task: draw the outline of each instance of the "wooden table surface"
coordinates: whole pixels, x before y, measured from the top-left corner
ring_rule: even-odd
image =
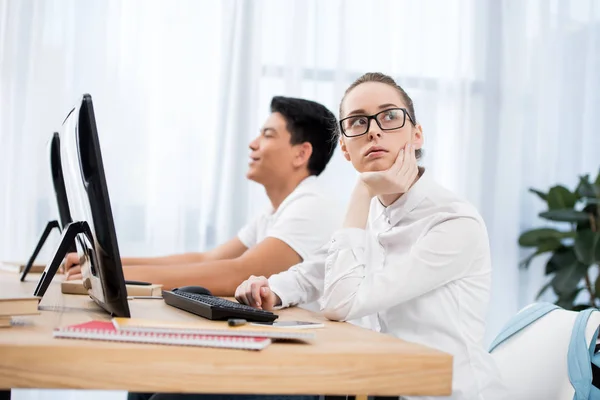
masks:
[[[18,318],[24,325],[0,329],[0,388],[60,388],[139,391],[147,392],[248,393],[275,394],[359,394],[382,395],[449,395],[451,391],[452,357],[445,353],[345,323],[328,321],[319,315],[300,308],[294,308],[277,311],[281,320],[324,321],[325,327],[316,331],[317,339],[307,343],[274,343],[262,351],[137,344],[52,338],[52,330],[62,326],[94,320],[111,320],[109,316],[86,295],[65,295],[60,292],[61,275],[57,275],[41,302],[39,315]],[[225,322],[210,321],[167,305],[162,300],[136,299],[129,301],[132,317],[180,321],[194,321],[214,326]],[[30,274],[25,282],[20,282],[16,273],[0,272],[0,296],[31,295],[39,278],[39,274]]]

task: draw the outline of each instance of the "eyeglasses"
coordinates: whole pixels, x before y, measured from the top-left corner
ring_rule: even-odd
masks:
[[[390,108],[370,116],[364,115],[353,115],[340,120],[340,128],[345,137],[357,137],[365,134],[369,131],[371,119],[375,120],[380,129],[384,131],[399,129],[404,127],[407,114],[410,121],[413,125],[416,125],[412,118],[406,109],[402,108]]]

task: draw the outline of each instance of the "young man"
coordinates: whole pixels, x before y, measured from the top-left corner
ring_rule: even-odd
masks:
[[[251,275],[261,275],[268,276],[286,270],[308,258],[329,240],[334,230],[340,226],[343,216],[337,207],[320,189],[316,178],[325,168],[333,153],[336,143],[331,140],[331,131],[335,116],[320,103],[296,98],[274,97],[271,103],[271,111],[258,136],[250,144],[250,160],[247,178],[263,185],[272,206],[269,211],[258,216],[239,231],[238,236],[211,250],[203,253],[192,253],[152,258],[122,258],[125,280],[145,281],[163,284],[165,290],[188,285],[203,286],[218,296],[233,296],[237,286]],[[77,254],[68,254],[66,262],[67,279],[82,279]]]

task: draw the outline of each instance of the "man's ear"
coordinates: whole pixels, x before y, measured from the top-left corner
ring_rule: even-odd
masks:
[[[313,148],[310,142],[306,142],[299,144],[295,145],[296,153],[293,162],[294,167],[300,167],[304,165],[308,165],[308,163],[313,152]]]
[[[341,136],[339,140],[340,142],[340,147],[342,152],[344,156],[347,161],[350,161],[350,157],[348,152],[347,149],[344,138],[342,137]]]

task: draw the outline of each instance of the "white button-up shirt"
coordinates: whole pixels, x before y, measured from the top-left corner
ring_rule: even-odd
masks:
[[[324,249],[313,258],[269,279],[271,288],[282,300],[282,307],[313,300],[321,296],[321,305],[326,317],[335,320],[350,320],[405,340],[435,348],[453,355],[453,393],[448,399],[461,400],[479,400],[502,399],[504,391],[492,359],[483,346],[485,316],[490,292],[491,268],[489,243],[485,224],[474,207],[439,185],[425,172],[411,189],[388,207],[384,207],[377,198],[372,199],[366,229],[341,229],[334,234],[326,254]]]

